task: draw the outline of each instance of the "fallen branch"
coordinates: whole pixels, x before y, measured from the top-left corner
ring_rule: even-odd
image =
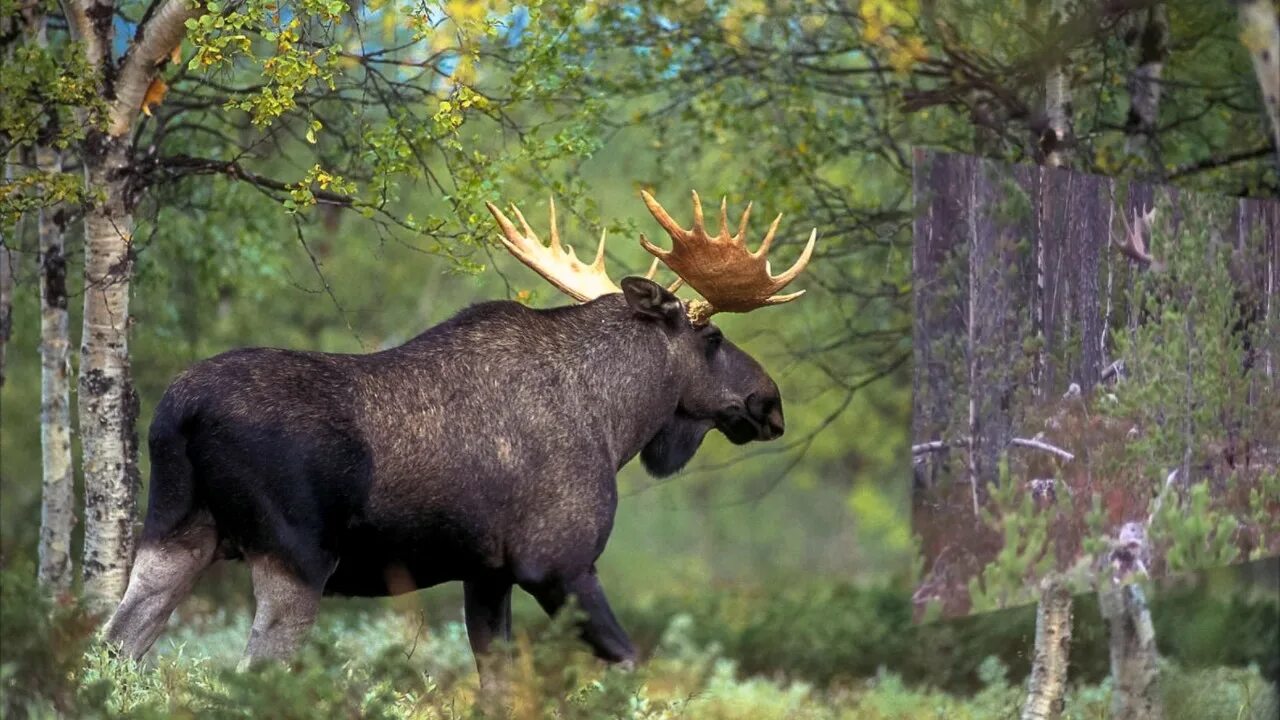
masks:
[[[1067,462],[1074,460],[1074,455],[1066,450],[1042,441],[1034,439],[1013,438],[1010,442],[1011,445],[1040,450],[1051,453],[1060,457]]]
[[[1010,445],[1049,452],[1061,458],[1066,462],[1074,461],[1074,454],[1056,446],[1036,439],[1018,438],[1011,438]],[[913,457],[947,449],[952,445],[946,441],[938,440],[912,445],[912,453]]]

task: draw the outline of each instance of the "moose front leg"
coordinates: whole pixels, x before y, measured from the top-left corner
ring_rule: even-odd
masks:
[[[563,607],[569,597],[575,598],[579,608],[587,616],[579,625],[581,638],[590,645],[597,657],[612,663],[634,664],[636,652],[628,637],[611,610],[593,565],[584,572],[563,580],[554,580],[534,586],[525,587],[535,598],[548,614],[553,615]]]

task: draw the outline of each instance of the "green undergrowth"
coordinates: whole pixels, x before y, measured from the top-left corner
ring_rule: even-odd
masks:
[[[911,629],[906,602],[895,592],[830,588],[772,596],[730,595],[671,607],[659,602],[625,612],[648,657],[637,671],[608,670],[582,651],[567,619],[523,624],[510,651],[505,709],[482,707],[465,631],[458,621],[433,625],[408,604],[346,612],[326,610],[297,662],[241,673],[233,671],[248,632],[248,618],[243,611],[212,612],[170,626],[144,664],[116,659],[94,640],[97,623],[75,603],[47,604],[24,573],[0,572],[0,717],[173,718],[480,718],[485,717],[636,718],[1016,718],[1025,671],[1016,656],[1030,647],[1020,636],[1021,617],[1005,615],[1005,632],[987,616]],[[1248,649],[1214,650],[1209,637],[1233,621],[1250,630],[1250,613],[1266,618],[1253,604],[1212,608],[1203,602],[1196,613],[1166,604],[1159,614],[1183,624],[1184,650],[1167,651],[1162,683],[1169,719],[1272,718],[1277,713],[1276,694],[1258,660],[1234,665]],[[1076,623],[1086,657],[1068,698],[1066,718],[1106,718],[1110,691],[1105,678],[1089,678],[1090,611],[1081,609]],[[1180,653],[1205,654],[1215,665],[1185,661]],[[1231,633],[1216,636],[1221,646],[1246,640]]]

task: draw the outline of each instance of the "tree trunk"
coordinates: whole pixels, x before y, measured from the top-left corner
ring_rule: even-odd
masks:
[[[0,227],[0,389],[5,385],[6,353],[12,330],[12,302],[16,268],[16,257],[11,247],[17,242],[18,224],[12,227]],[[7,182],[13,178],[13,157],[6,155],[3,178]]]
[[[1259,85],[1266,114],[1270,119],[1277,164],[1277,172],[1280,173],[1280,25],[1272,0],[1240,0],[1238,4],[1240,21],[1242,28],[1241,39],[1251,56]]]
[[[1021,716],[1022,720],[1052,720],[1060,717],[1064,708],[1072,631],[1073,598],[1064,583],[1052,577],[1045,580],[1038,606],[1033,662],[1028,682],[1028,692]]]
[[[134,548],[133,525],[138,485],[136,422],[139,404],[130,379],[127,335],[130,322],[128,307],[133,260],[131,214],[139,193],[132,166],[132,126],[149,85],[157,77],[158,69],[186,34],[185,22],[203,13],[203,3],[186,0],[166,0],[137,30],[122,59],[113,62],[114,25],[97,19],[111,16],[115,9],[109,0],[70,0],[67,10],[75,38],[82,42],[88,64],[100,72],[102,93],[107,102],[106,129],[95,126],[86,137],[84,159],[87,194],[98,199],[85,216],[85,288],[79,395],[79,411],[85,483],[84,586],[92,605],[107,610],[123,596]]]
[[[89,209],[84,220],[85,252],[85,283],[79,395],[79,411],[85,485],[84,588],[91,603],[104,610],[119,600],[125,588],[134,547],[133,522],[139,478],[136,463],[136,419],[139,405],[130,380],[127,335],[129,320],[129,292],[133,259],[131,213],[127,210],[129,138],[94,132],[86,144],[97,151],[86,154],[86,190],[103,199]]]
[[[71,541],[74,522],[74,489],[69,398],[69,340],[63,214],[62,209],[45,207],[38,218],[41,322],[41,438],[43,478],[38,577],[42,585],[55,594],[69,590],[72,582]],[[57,150],[41,146],[36,152],[37,168],[43,173],[61,172],[61,158]]]
[[[1099,601],[1101,612],[1109,626],[1110,662],[1112,678],[1112,691],[1111,720],[1160,720],[1164,715],[1159,693],[1158,655],[1150,613],[1141,587],[1135,583],[1119,585],[1104,578],[1099,591]]]
[[[0,234],[0,387],[3,387],[5,380],[5,365],[6,353],[12,329],[12,297],[14,282],[14,271],[12,254],[9,245],[16,229]]]
[[[1161,173],[1162,164],[1155,134],[1161,93],[1161,78],[1168,51],[1168,23],[1164,4],[1156,4],[1147,9],[1145,19],[1140,26],[1132,28],[1127,39],[1137,50],[1137,62],[1129,77],[1128,84],[1130,107],[1125,125],[1127,152],[1141,156],[1150,168],[1149,176],[1158,177]]]

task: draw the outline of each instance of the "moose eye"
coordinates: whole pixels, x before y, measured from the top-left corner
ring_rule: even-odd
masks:
[[[723,340],[723,334],[718,330],[712,330],[707,332],[705,336],[706,350],[708,357],[715,353],[719,348]]]

